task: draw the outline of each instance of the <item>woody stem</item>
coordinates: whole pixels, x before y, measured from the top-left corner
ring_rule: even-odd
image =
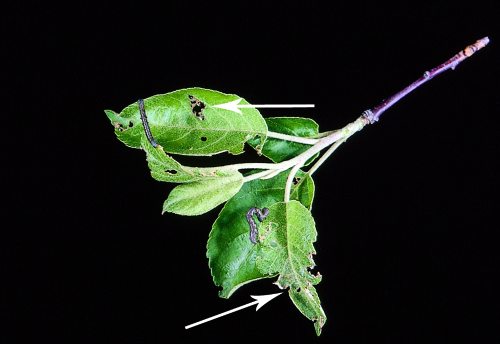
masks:
[[[461,62],[489,43],[488,37],[484,37],[472,45],[469,46],[464,49],[444,63],[435,68],[428,71],[424,72],[423,76],[399,92],[384,101],[373,109],[366,110],[362,115],[369,120],[372,124],[376,121],[378,121],[381,114],[390,107],[406,95],[435,76],[451,68],[452,70]]]

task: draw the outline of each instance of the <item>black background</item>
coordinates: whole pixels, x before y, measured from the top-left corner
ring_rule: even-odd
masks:
[[[8,90],[4,93],[5,187],[8,202],[2,228],[7,270],[2,284],[7,285],[4,322],[17,341],[40,341],[151,342],[203,340],[225,342],[245,339],[263,342],[297,340],[348,342],[439,342],[467,338],[496,342],[498,322],[498,204],[498,173],[499,55],[495,11],[476,2],[466,6],[451,2],[426,7],[421,5],[313,5],[287,6],[164,4],[160,6],[132,5],[19,5],[5,10],[3,54]],[[323,131],[340,128],[460,51],[486,35],[492,43],[467,60],[417,89],[340,147],[314,175],[316,194],[312,211],[318,231],[316,265],[324,280],[316,287],[328,320],[318,340],[312,322],[301,315],[285,293],[255,313],[253,307],[185,331],[184,326],[253,301],[249,296],[280,292],[270,278],[243,286],[228,300],[219,298],[208,267],[206,243],[211,226],[222,206],[196,218],[161,213],[162,205],[173,185],[152,180],[143,151],[128,148],[118,141],[103,109],[121,110],[138,99],[189,87],[201,87],[239,95],[254,104],[279,103],[315,103],[315,109],[262,109],[263,117],[296,116],[313,118]],[[188,165],[214,166],[255,159],[251,149],[241,156],[222,154],[209,158],[178,158]]]

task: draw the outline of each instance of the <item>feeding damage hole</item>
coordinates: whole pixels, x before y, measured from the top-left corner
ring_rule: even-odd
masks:
[[[178,173],[176,170],[166,170],[164,171],[166,174],[173,175],[174,175]]]
[[[207,139],[206,137],[201,137],[201,141],[205,142]]]
[[[206,105],[205,103],[199,100],[193,96],[188,94],[188,97],[190,101],[191,110],[192,114],[202,121],[206,118],[205,117],[203,113],[204,108],[205,110]]]
[[[119,123],[118,121],[114,121],[113,124],[116,129],[121,132],[122,132],[129,129],[129,128],[133,127],[133,122],[130,121],[128,126],[124,128],[123,124]]]

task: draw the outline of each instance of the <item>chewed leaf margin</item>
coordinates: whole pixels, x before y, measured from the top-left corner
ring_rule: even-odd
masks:
[[[326,320],[326,316],[321,306],[319,298],[313,285],[319,284],[322,277],[318,272],[314,277],[310,272],[315,266],[312,256],[316,253],[312,244],[316,241],[317,234],[314,221],[310,213],[300,202],[292,200],[286,203],[282,202],[272,205],[269,209],[269,215],[262,224],[264,234],[260,237],[262,253],[256,258],[256,266],[260,272],[272,276],[280,273],[276,284],[282,289],[289,289],[289,294],[296,307],[308,318],[314,321],[317,335],[319,335]]]
[[[224,206],[212,227],[207,245],[207,256],[209,260],[209,264],[215,285],[223,287],[219,293],[219,297],[228,298],[241,286],[254,280],[271,277],[272,275],[264,274],[257,269],[255,263],[258,254],[262,254],[260,244],[253,245],[249,239],[250,228],[244,216],[251,207],[257,207],[261,209],[282,201],[284,197],[284,189],[289,171],[285,171],[267,180],[256,179],[245,183],[241,188]],[[302,180],[294,186],[290,198],[299,200],[309,209],[312,204],[314,193],[314,182],[305,172],[299,170],[296,176]],[[249,175],[258,171],[252,171],[246,175]]]

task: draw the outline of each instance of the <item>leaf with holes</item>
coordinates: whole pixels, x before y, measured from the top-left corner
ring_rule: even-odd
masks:
[[[300,202],[292,201],[286,203],[282,202],[272,205],[269,209],[269,214],[260,227],[266,234],[260,237],[262,253],[256,260],[256,266],[261,273],[273,276],[279,273],[279,277],[276,283],[282,289],[289,288],[289,295],[296,306],[306,317],[314,321],[317,335],[319,335],[326,320],[326,317],[317,294],[313,286],[321,281],[321,275],[314,276],[308,271],[316,266],[311,256],[315,254],[313,244],[316,240],[317,235],[314,221],[310,213]]]
[[[264,144],[267,134],[267,126],[259,111],[254,108],[241,108],[242,115],[229,110],[212,107],[241,98],[236,95],[228,94],[201,88],[188,88],[165,94],[157,95],[144,99],[145,108],[151,132],[156,142],[162,146],[164,151],[172,154],[193,155],[203,155],[207,156],[227,151],[233,154],[241,154],[246,141],[258,135],[257,150]],[[117,137],[128,146],[135,148],[141,148],[141,137],[145,135],[144,130],[140,116],[138,104],[134,103],[128,106],[119,114],[111,110],[104,110],[114,127]],[[248,104],[243,98],[239,104]]]
[[[226,177],[239,172],[235,168],[230,165],[216,168],[210,167],[195,167],[183,166],[170,156],[166,154],[161,146],[154,148],[144,135],[141,140],[142,147],[146,151],[148,164],[153,178],[160,181],[179,183],[190,182],[196,181],[207,178],[217,178]]]
[[[256,259],[258,254],[263,254],[259,244],[250,243],[249,235],[250,229],[245,216],[248,210],[255,206],[261,209],[272,205],[283,200],[286,181],[289,172],[285,171],[269,179],[254,179],[244,184],[236,195],[227,202],[213,225],[207,245],[207,256],[209,260],[209,264],[215,285],[224,287],[219,293],[220,297],[227,298],[241,286],[252,281],[268,277],[273,277],[259,271],[255,264]],[[292,186],[291,198],[299,200],[307,207],[311,206],[314,194],[314,181],[303,172],[299,170],[296,177],[301,178]]]

